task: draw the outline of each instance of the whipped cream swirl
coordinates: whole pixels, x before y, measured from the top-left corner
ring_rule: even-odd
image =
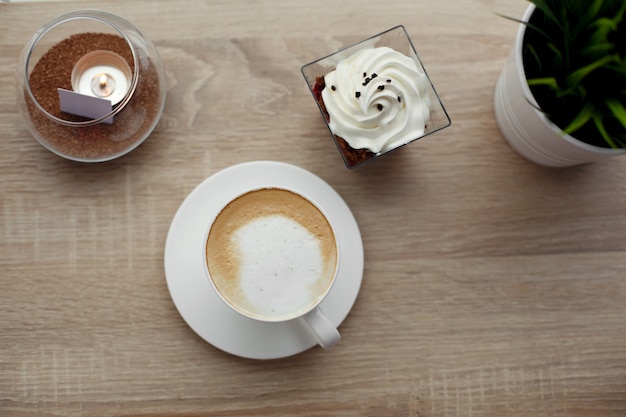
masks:
[[[386,47],[362,49],[338,63],[335,70],[324,77],[326,87],[322,92],[322,98],[330,119],[329,124],[332,133],[342,138],[354,149],[366,149],[378,154],[393,149],[421,136],[430,118],[430,98],[428,94],[428,79],[412,59],[393,49]]]

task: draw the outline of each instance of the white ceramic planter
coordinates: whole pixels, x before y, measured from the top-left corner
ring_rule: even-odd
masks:
[[[522,59],[523,42],[526,25],[520,24],[515,43],[498,80],[495,91],[494,104],[495,117],[502,134],[511,147],[528,160],[541,165],[552,167],[567,167],[597,161],[609,157],[626,154],[626,150],[597,147],[584,143],[565,133],[548,119],[544,114],[537,110],[538,106],[531,92],[526,79]],[[524,15],[523,20],[527,22],[536,7],[531,3]]]

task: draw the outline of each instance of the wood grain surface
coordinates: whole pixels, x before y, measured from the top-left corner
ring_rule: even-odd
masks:
[[[514,40],[516,25],[495,13],[520,17],[528,4],[522,0],[400,0],[392,2],[259,0],[171,1],[114,0],[0,4],[0,417],[100,416],[123,417],[207,416],[624,417],[626,406],[626,158],[559,170],[538,167],[521,158],[503,141],[493,117],[493,88]],[[346,200],[360,225],[365,251],[365,271],[358,301],[340,329],[343,340],[329,352],[317,347],[287,359],[261,361],[238,358],[216,349],[195,334],[179,316],[166,287],[162,255],[168,227],[181,202],[198,183],[222,168],[251,160],[276,160],[298,165],[322,177]],[[137,25],[156,44],[166,68],[168,89],[166,109],[154,133],[137,150],[115,161],[90,165],[66,161],[45,150],[30,136],[15,106],[14,75],[20,52],[38,28],[59,15],[77,9],[101,9],[116,13]],[[405,25],[452,119],[452,127],[351,172],[344,166],[300,72],[301,65],[398,24]]]

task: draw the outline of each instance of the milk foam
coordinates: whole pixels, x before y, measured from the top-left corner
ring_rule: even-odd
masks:
[[[272,188],[250,191],[231,201],[219,214],[213,223],[206,242],[206,259],[210,277],[218,291],[229,304],[246,315],[263,320],[278,321],[293,318],[309,310],[325,295],[333,280],[338,259],[337,248],[333,231],[324,214],[306,198],[287,190]]]
[[[239,283],[242,294],[255,314],[263,316],[282,316],[291,315],[295,311],[304,310],[316,302],[320,295],[315,285],[324,272],[323,255],[317,238],[305,228],[290,218],[280,215],[273,215],[254,220],[238,229],[234,236],[235,243],[242,255],[240,262]]]

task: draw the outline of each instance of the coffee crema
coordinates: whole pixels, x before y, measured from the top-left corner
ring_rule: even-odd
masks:
[[[318,303],[333,282],[338,257],[335,237],[328,221],[321,211],[307,199],[293,192],[277,188],[264,188],[246,193],[233,200],[221,210],[210,229],[206,244],[206,261],[211,279],[224,299],[243,314],[260,320],[273,321],[287,320],[301,315]]]

